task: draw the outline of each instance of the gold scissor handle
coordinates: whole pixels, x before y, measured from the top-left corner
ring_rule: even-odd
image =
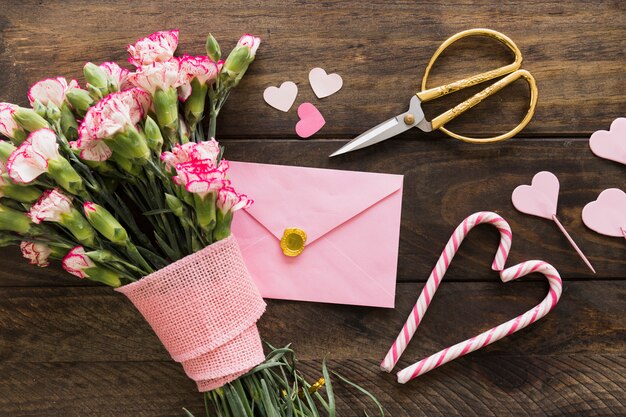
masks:
[[[446,40],[437,50],[431,59],[426,69],[422,82],[422,90],[416,94],[421,101],[425,102],[462,89],[488,81],[506,74],[508,75],[470,98],[430,121],[433,129],[437,129],[454,138],[471,143],[489,143],[508,139],[521,131],[530,121],[536,108],[538,91],[534,77],[527,70],[520,70],[522,59],[521,51],[510,38],[496,31],[489,29],[471,29],[459,33]],[[489,96],[520,78],[524,78],[528,82],[530,89],[530,105],[528,111],[522,121],[513,130],[497,136],[488,138],[470,138],[450,131],[444,127],[446,123],[473,107]],[[427,80],[431,69],[435,61],[445,49],[458,40],[470,36],[487,36],[495,39],[507,46],[516,55],[513,63],[464,79],[443,86],[426,89]]]

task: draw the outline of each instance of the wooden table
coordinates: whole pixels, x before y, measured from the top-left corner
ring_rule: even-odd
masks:
[[[502,7],[488,1],[311,2],[271,1],[261,6],[248,2],[105,1],[0,1],[0,99],[25,105],[28,86],[41,78],[62,74],[82,80],[81,67],[85,61],[125,60],[125,45],[144,35],[164,28],[181,28],[180,51],[200,55],[209,30],[229,49],[244,31],[264,38],[257,59],[222,113],[217,137],[227,145],[227,158],[235,160],[405,174],[396,309],[380,309],[271,300],[260,325],[262,336],[276,346],[292,342],[302,358],[301,368],[312,378],[318,377],[321,359],[328,355],[331,366],[376,394],[391,416],[489,416],[626,415],[626,246],[624,240],[596,235],[581,223],[581,208],[607,187],[626,188],[626,167],[594,156],[586,143],[592,131],[608,128],[613,119],[626,115],[626,5],[619,1],[515,1]],[[183,405],[199,413],[202,400],[179,366],[171,361],[153,333],[127,300],[107,288],[77,281],[56,266],[42,270],[26,264],[15,249],[2,249],[0,280],[0,416],[180,416]],[[527,259],[544,259],[557,267],[565,280],[562,299],[554,311],[538,323],[495,344],[445,366],[403,386],[377,367],[406,317],[451,231],[466,215],[479,210],[495,210],[509,220],[515,235],[508,265]],[[353,136],[405,108],[434,49],[451,34],[473,27],[490,27],[513,37],[525,56],[524,67],[535,75],[540,90],[538,111],[530,125],[516,139],[490,146],[471,146],[442,136],[411,131],[377,146],[333,160],[326,156]],[[504,286],[489,267],[498,239],[496,230],[481,225],[462,246],[424,322],[402,360],[404,365],[527,310],[544,296],[548,284],[536,275]],[[599,272],[592,276],[553,223],[517,213],[509,202],[512,189],[547,168],[561,179],[559,216]],[[471,134],[497,133],[514,126],[524,113],[529,92],[521,81],[449,126]],[[505,63],[511,58],[497,43],[460,42],[435,68],[432,83],[442,83]],[[262,102],[264,87],[293,79],[301,89],[296,103],[312,101],[326,117],[328,123],[312,140],[300,140],[295,137],[296,110],[282,114]],[[317,101],[308,85],[307,72],[316,65],[341,74],[346,84],[338,94]],[[346,387],[340,387],[340,416],[361,416],[369,401]],[[461,93],[426,108],[431,117],[469,94]]]

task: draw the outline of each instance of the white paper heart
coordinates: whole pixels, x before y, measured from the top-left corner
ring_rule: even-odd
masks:
[[[309,74],[309,81],[314,92],[318,98],[325,98],[337,92],[342,88],[343,82],[341,76],[335,73],[327,74],[324,69],[318,67],[312,69]]]
[[[293,81],[285,81],[279,87],[271,86],[264,90],[263,97],[267,104],[283,112],[288,112],[295,101],[298,93],[298,87]]]

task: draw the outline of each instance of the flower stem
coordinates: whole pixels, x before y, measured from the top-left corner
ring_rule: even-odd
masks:
[[[215,107],[213,103],[212,102],[209,117],[209,127],[207,136],[207,140],[210,140],[211,138],[215,138],[216,132],[216,124],[217,116],[219,111],[215,109]]]

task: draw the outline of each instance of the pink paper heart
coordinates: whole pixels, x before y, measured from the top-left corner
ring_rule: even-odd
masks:
[[[301,120],[297,123],[295,128],[297,135],[303,138],[308,138],[320,130],[326,123],[322,115],[314,105],[306,101],[299,106],[297,112]]]
[[[595,132],[590,136],[589,145],[593,153],[597,156],[607,159],[626,164],[626,118],[617,118],[612,123],[609,131],[601,130]]]
[[[534,176],[530,185],[523,185],[519,186],[513,191],[512,198],[512,202],[516,209],[524,213],[538,216],[552,220],[557,211],[559,188],[559,183],[558,178],[552,173],[547,171],[543,171],[538,173]]]
[[[626,192],[616,188],[611,188],[601,192],[596,201],[590,202],[583,208],[582,215],[582,219],[586,226],[598,233],[610,236],[621,237],[626,238]]]
[[[341,76],[335,73],[327,74],[325,70],[321,68],[313,68],[309,74],[309,81],[314,92],[319,99],[327,97],[337,92],[342,88],[343,82]]]
[[[263,95],[264,100],[271,106],[281,111],[286,112],[291,108],[297,96],[298,90],[297,85],[291,81],[285,81],[279,87],[271,86],[265,89]]]

